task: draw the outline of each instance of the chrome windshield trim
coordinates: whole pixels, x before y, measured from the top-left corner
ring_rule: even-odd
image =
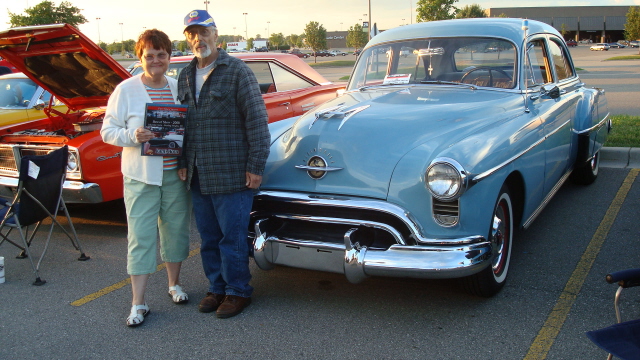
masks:
[[[542,143],[561,129],[568,123],[571,122],[571,118],[548,134],[541,138],[519,153],[513,156],[502,163],[492,168],[473,177],[472,181],[474,184],[493,174],[494,173],[521,157],[528,152]]]
[[[256,196],[254,202],[259,201],[260,197],[275,199],[279,201],[288,202],[310,206],[329,206],[339,208],[358,209],[375,211],[387,214],[395,217],[404,223],[417,243],[424,244],[452,245],[471,244],[486,241],[483,236],[476,235],[457,237],[455,239],[439,238],[431,238],[424,235],[424,232],[412,215],[412,214],[399,206],[385,201],[379,200],[355,198],[345,196],[319,195],[292,192],[274,191],[260,191]],[[365,220],[349,219],[339,219],[342,221],[358,221],[362,222]],[[305,220],[314,219],[319,219],[322,217],[306,217]]]
[[[582,130],[580,131],[576,131],[576,133],[580,135],[585,133],[589,133],[593,131],[594,130],[598,129],[605,125],[608,120],[609,120],[610,114],[611,113],[607,113],[603,119],[597,124],[587,129]]]

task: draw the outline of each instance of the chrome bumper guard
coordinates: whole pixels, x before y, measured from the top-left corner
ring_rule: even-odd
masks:
[[[63,187],[63,198],[66,204],[77,203],[99,203],[103,201],[101,190],[99,185],[95,183],[85,183],[78,181],[65,180]],[[18,178],[0,176],[0,197],[9,198],[13,198],[18,185]]]
[[[387,250],[371,249],[352,242],[351,237],[358,229],[353,227],[344,234],[344,245],[306,240],[281,238],[270,236],[262,231],[260,226],[267,218],[255,222],[254,260],[262,270],[271,270],[276,264],[300,268],[338,273],[344,274],[351,283],[359,283],[369,276],[427,278],[431,279],[464,277],[476,273],[490,265],[491,257],[491,244],[482,236],[474,237],[479,241],[471,243],[458,243],[450,245],[392,245]]]

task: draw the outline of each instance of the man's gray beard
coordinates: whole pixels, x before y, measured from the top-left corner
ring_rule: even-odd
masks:
[[[210,48],[207,48],[207,49],[201,52],[195,51],[194,53],[197,58],[202,59],[206,58],[212,54],[210,53],[212,53]]]

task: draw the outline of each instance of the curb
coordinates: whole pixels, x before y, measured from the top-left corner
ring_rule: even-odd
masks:
[[[640,148],[620,147],[603,147],[601,151],[601,160],[600,165],[601,167],[616,168],[640,168]]]

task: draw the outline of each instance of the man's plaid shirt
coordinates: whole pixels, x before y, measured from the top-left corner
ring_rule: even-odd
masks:
[[[179,74],[178,101],[189,106],[186,124],[184,147],[186,157],[180,160],[187,162],[188,172],[187,184],[191,183],[196,157],[201,190],[203,194],[216,194],[229,193],[247,189],[245,172],[262,175],[269,152],[270,138],[268,127],[268,114],[256,79],[253,73],[242,60],[230,56],[223,50],[218,48],[219,54],[212,71],[202,87],[197,104],[195,97],[195,77],[197,57]]]

